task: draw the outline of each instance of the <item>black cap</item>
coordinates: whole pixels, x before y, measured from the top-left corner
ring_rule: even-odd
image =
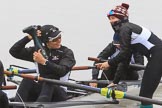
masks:
[[[56,38],[59,36],[60,36],[61,31],[59,30],[60,29],[52,25],[45,25],[41,27],[41,29],[42,35],[45,40],[45,42],[47,42]]]

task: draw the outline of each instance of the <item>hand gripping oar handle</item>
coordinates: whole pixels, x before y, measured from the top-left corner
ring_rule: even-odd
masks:
[[[12,85],[8,86],[2,86],[1,85],[0,90],[6,90],[17,89],[17,86],[15,85]]]
[[[123,98],[137,101],[148,102],[152,104],[162,105],[162,101],[152,99],[144,97],[138,96],[134,96],[127,94],[126,93],[126,92],[119,91],[117,90],[113,90],[110,88],[97,88],[85,85],[76,84],[67,82],[64,82],[59,80],[51,79],[40,77],[29,75],[23,74],[17,74],[15,75],[20,77],[34,80],[47,82],[52,83],[58,85],[70,87],[79,89],[84,90],[90,91],[91,92],[100,93],[100,94],[109,98],[110,96],[114,95],[116,99],[123,99]],[[8,71],[4,71],[4,74],[10,75],[14,75],[12,73]]]
[[[97,67],[95,66],[74,66],[72,69],[72,71],[79,70],[84,70],[93,69]]]
[[[145,69],[146,67],[147,66],[136,64],[129,64],[130,67],[138,69]],[[101,58],[88,57],[88,60],[98,62],[105,62],[109,60],[99,59]]]
[[[46,60],[48,58],[47,54],[45,50],[42,45],[42,44],[38,38],[37,35],[33,35],[33,40],[36,47],[36,50],[41,49],[41,52],[42,54],[45,58]]]
[[[42,43],[40,39],[38,39],[37,32],[37,30],[40,30],[41,26],[39,26],[33,25],[35,26],[30,26],[24,29],[23,32],[26,33],[30,34],[32,36],[34,43],[35,49],[37,52],[40,48],[41,50],[41,54],[45,57],[43,58],[48,59],[47,53],[46,52],[42,45]],[[37,74],[39,74],[39,71],[38,64],[39,63],[35,62],[37,68],[37,72],[36,70]]]

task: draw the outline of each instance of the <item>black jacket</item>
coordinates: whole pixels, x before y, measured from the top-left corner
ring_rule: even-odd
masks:
[[[117,64],[110,67],[111,69],[115,71],[115,75],[113,81],[114,83],[118,83],[120,81],[121,75],[125,74],[126,77],[125,71],[129,70],[128,69],[128,66],[130,62],[131,57],[126,57],[128,58],[123,61]],[[115,53],[116,53],[117,48],[115,47],[117,46],[113,45],[113,43],[111,43],[107,45],[102,52],[99,53],[98,58],[106,60],[110,57]],[[132,52],[133,54],[134,61],[136,64],[140,64],[143,65],[144,63],[144,57],[140,54],[137,52]],[[98,79],[99,70],[97,69],[93,69],[92,72],[92,79]],[[108,70],[104,70],[105,74],[107,71]],[[93,63],[96,64],[96,63],[97,62]]]
[[[61,48],[54,50],[56,49],[49,49],[45,47],[48,57],[49,56],[47,65],[44,65],[38,64],[40,76],[44,77],[49,78],[59,79],[67,74],[75,64],[76,62],[72,50],[64,46],[61,46]],[[29,37],[24,37],[24,38],[20,40],[13,45],[9,51],[11,55],[15,57],[16,58],[29,61],[34,62],[33,59],[33,54],[35,50],[35,48],[33,47],[25,48],[25,45],[31,41],[27,38]]]
[[[147,29],[143,27],[129,22],[124,22],[126,23],[123,23],[117,32],[119,37],[118,36],[121,47],[120,53],[115,57],[111,59],[108,61],[111,66],[115,65],[124,60],[130,55],[132,50],[135,52],[139,52],[140,54],[144,55],[149,59],[151,55],[152,52],[153,54],[153,50],[151,50],[155,47],[162,46],[162,41],[157,36]],[[160,48],[159,50],[161,50]]]

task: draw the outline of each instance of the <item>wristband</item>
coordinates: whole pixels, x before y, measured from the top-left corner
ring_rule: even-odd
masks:
[[[43,65],[47,65],[48,60],[46,60]]]

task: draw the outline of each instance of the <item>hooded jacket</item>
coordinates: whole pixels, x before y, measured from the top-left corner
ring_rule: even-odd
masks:
[[[120,27],[116,32],[118,33],[119,38],[119,42],[121,46],[121,48],[120,52],[117,56],[113,58],[108,61],[109,65],[111,66],[115,65],[124,60],[127,59],[128,56],[130,56],[132,51],[135,52],[139,52],[141,54],[146,56],[148,60],[151,56],[151,52],[152,54],[153,52],[154,47],[162,46],[162,41],[153,33],[147,29],[141,26],[139,26],[135,24],[131,23],[128,21],[123,23],[122,23]]]

